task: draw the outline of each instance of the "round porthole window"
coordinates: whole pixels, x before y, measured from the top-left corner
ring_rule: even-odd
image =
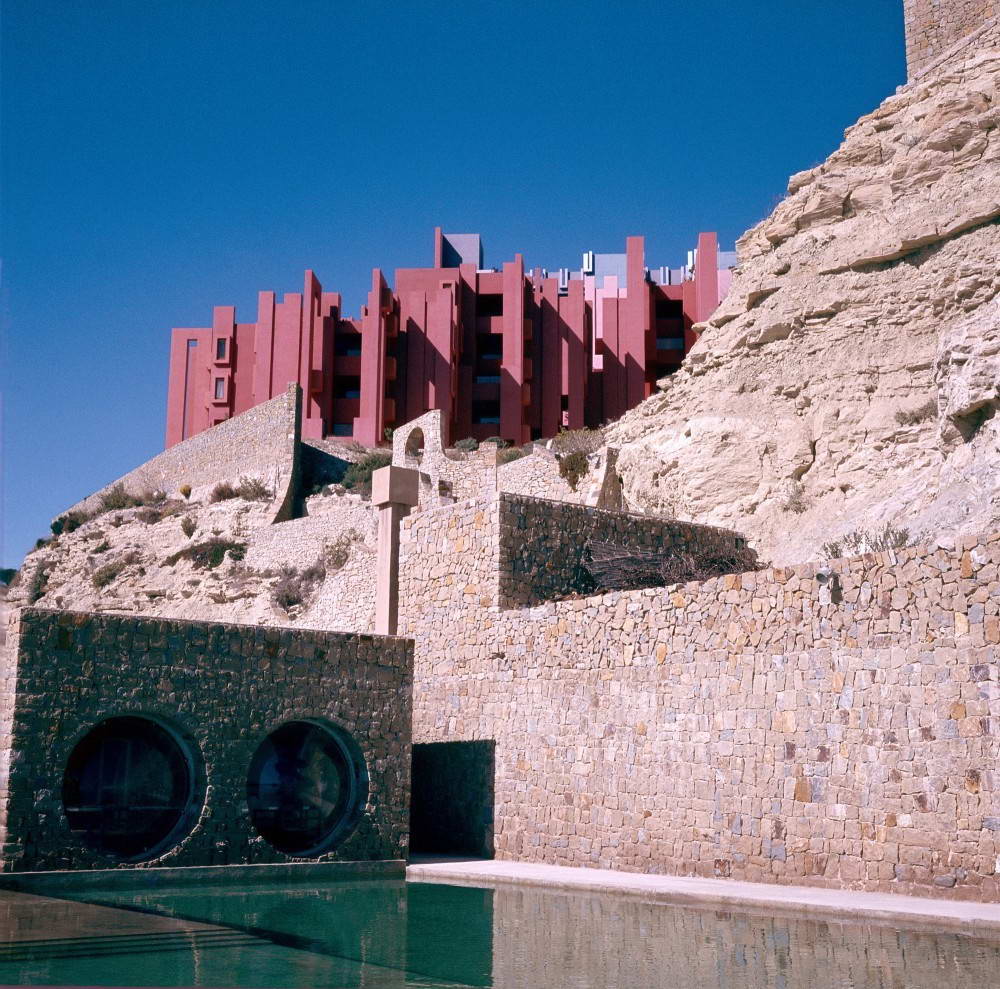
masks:
[[[361,753],[347,736],[330,726],[315,721],[290,721],[272,732],[258,748],[251,762],[247,782],[248,804],[252,822],[262,837],[278,850],[293,855],[309,857],[328,851],[347,835],[356,823],[367,796],[367,780]]]
[[[194,773],[190,752],[176,735],[152,719],[135,716],[112,717],[98,724],[75,746],[68,760],[63,781],[63,806],[71,831],[96,850],[124,861],[151,859],[176,844],[188,830],[194,815]]]

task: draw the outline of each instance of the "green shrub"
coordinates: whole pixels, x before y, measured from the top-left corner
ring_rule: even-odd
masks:
[[[455,449],[466,452],[470,452],[478,450],[479,446],[479,441],[472,437],[466,437],[455,443]]]
[[[110,544],[106,539],[93,548],[92,552],[94,554],[100,554],[105,552],[110,548]]]
[[[0,568],[0,584],[10,586],[19,572],[16,568]]]
[[[101,589],[112,583],[124,570],[128,564],[128,560],[124,559],[111,562],[101,567],[94,572],[91,579],[94,588]]]
[[[262,480],[257,478],[241,477],[235,491],[241,499],[249,501],[270,501],[272,497],[272,493],[267,487]]]
[[[392,458],[388,452],[382,451],[372,451],[367,453],[356,462],[350,465],[345,472],[341,482],[342,487],[348,490],[354,490],[367,496],[371,494],[371,478],[374,471],[391,464]]]
[[[526,451],[520,448],[511,448],[498,451],[497,458],[498,465],[505,464],[522,458],[527,455]]]
[[[237,491],[235,487],[227,481],[217,483],[211,492],[210,501],[216,503],[237,497]]]
[[[189,538],[193,535],[197,528],[197,524],[194,519],[185,516],[181,521],[181,529],[184,535]]]
[[[245,558],[246,550],[246,543],[229,540],[217,536],[213,537],[200,543],[190,545],[173,554],[165,559],[164,565],[172,566],[182,559],[189,559],[195,569],[213,569],[219,566],[227,556],[234,561],[241,561]]]
[[[567,481],[572,490],[576,491],[579,482],[588,473],[589,467],[587,456],[583,451],[575,451],[559,456],[558,463],[560,476]]]
[[[52,538],[41,537],[35,541],[34,550],[38,550],[49,544],[53,542]]]
[[[65,513],[52,522],[50,527],[54,535],[58,535],[64,532],[71,533],[77,530],[88,521],[92,519],[94,515],[78,510]]]
[[[499,449],[506,448],[509,444],[506,440],[498,436],[491,436],[481,441],[480,446],[487,443],[494,444]]]

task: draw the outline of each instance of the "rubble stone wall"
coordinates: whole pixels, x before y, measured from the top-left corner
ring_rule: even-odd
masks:
[[[614,543],[625,548],[651,552],[664,551],[700,557],[710,552],[745,553],[745,541],[736,532],[668,519],[620,513],[505,493],[500,496],[500,602],[503,607],[526,606],[569,595],[579,589],[579,576],[586,549],[591,540]]]
[[[1000,534],[959,542],[957,549],[922,547],[831,562],[827,572],[813,564],[504,611],[498,593],[500,505],[469,503],[414,516],[405,523],[401,543],[401,634],[415,638],[414,741],[495,740],[496,763],[494,833],[497,857],[566,865],[844,887],[997,901],[1000,826]]]
[[[997,20],[1000,10],[995,0],[904,0],[904,12],[908,77],[912,80],[947,58],[953,56],[972,44],[1000,43],[1000,31]]]
[[[120,482],[131,494],[158,489],[176,497],[180,486],[186,484],[194,488],[211,487],[223,480],[235,481],[244,476],[262,479],[274,493],[275,519],[290,518],[297,489],[299,462],[300,390],[293,384],[284,394],[175,445],[76,504],[69,510],[91,512],[99,507],[101,495]]]
[[[351,737],[363,755],[368,775],[368,796],[358,824],[342,843],[312,861],[402,859],[407,852],[413,646],[402,639],[286,629],[23,609],[9,636],[2,677],[3,716],[8,723],[2,739],[0,807],[3,811],[3,871],[106,868],[120,864],[85,846],[70,830],[61,799],[63,772],[74,745],[91,727],[109,716],[138,714],[160,720],[185,740],[204,768],[202,786],[196,788],[197,817],[192,829],[178,844],[143,865],[180,866],[294,861],[264,841],[252,825],[247,806],[247,771],[255,751],[272,730],[290,720],[315,719],[338,726]]]

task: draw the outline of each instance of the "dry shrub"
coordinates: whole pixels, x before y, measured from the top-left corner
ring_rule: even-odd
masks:
[[[528,455],[524,449],[518,448],[511,448],[498,451],[497,458],[497,464],[502,465],[522,458]]]
[[[782,506],[783,510],[792,512],[798,514],[804,513],[807,509],[807,503],[803,486],[797,482],[791,488]]]
[[[582,451],[575,451],[559,456],[558,463],[560,476],[567,481],[572,490],[576,491],[579,482],[587,473],[589,469],[587,454]]]
[[[181,521],[180,527],[184,535],[189,538],[193,535],[197,528],[197,524],[194,519],[185,516]]]
[[[200,543],[188,546],[166,558],[164,562],[165,566],[172,566],[182,559],[189,559],[195,569],[214,569],[220,565],[227,556],[234,561],[242,561],[246,554],[246,543],[225,539],[218,536],[213,537]]]
[[[184,484],[180,486],[179,491],[182,496],[185,500],[189,499],[192,492],[192,488],[190,484]]]
[[[326,547],[324,558],[327,569],[331,572],[336,572],[343,568],[349,560],[353,544],[361,539],[358,532],[353,528],[345,531]]]
[[[93,574],[91,580],[94,588],[101,589],[112,583],[128,566],[137,562],[139,558],[138,553],[130,552],[124,556],[97,569]]]
[[[326,576],[326,568],[323,558],[319,557],[310,567],[300,571],[292,567],[284,567],[272,591],[272,603],[287,614],[306,605]]]
[[[479,446],[479,441],[472,437],[467,437],[460,440],[454,444],[454,449],[466,452],[472,452],[478,450]]]
[[[216,503],[237,497],[238,491],[232,484],[227,481],[217,483],[211,492],[210,501]]]
[[[241,477],[237,486],[235,492],[241,499],[249,501],[270,501],[272,498],[272,493],[260,478],[245,477]]]
[[[908,528],[894,526],[887,522],[882,528],[853,530],[837,540],[823,543],[822,551],[827,559],[836,559],[844,557],[904,548],[915,543]]]
[[[938,407],[936,399],[932,398],[916,408],[908,410],[897,410],[895,413],[895,419],[898,424],[903,425],[914,425],[937,417]]]
[[[582,429],[564,430],[551,439],[550,447],[554,452],[561,455],[576,453],[590,454],[595,452],[603,446],[605,441],[603,430],[599,429],[580,428]]]

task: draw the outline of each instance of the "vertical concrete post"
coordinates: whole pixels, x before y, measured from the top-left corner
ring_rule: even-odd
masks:
[[[372,502],[379,509],[376,587],[375,634],[395,635],[397,631],[398,604],[399,527],[401,521],[419,501],[419,471],[395,466],[387,466],[372,473]]]

